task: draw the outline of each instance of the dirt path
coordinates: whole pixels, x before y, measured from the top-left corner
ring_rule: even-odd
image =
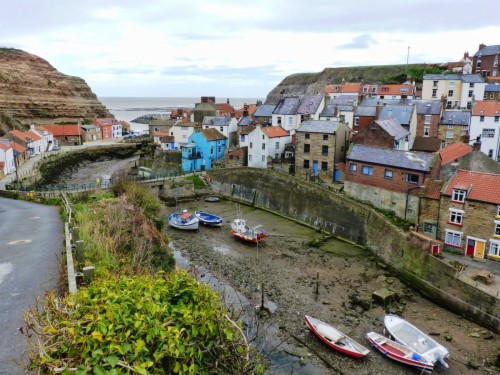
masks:
[[[336,353],[317,340],[304,324],[304,315],[308,314],[330,323],[362,344],[368,346],[365,334],[371,330],[381,333],[383,329],[384,308],[377,305],[365,305],[366,312],[356,301],[369,301],[372,291],[386,287],[398,292],[402,299],[400,304],[405,305],[403,316],[426,332],[436,334],[435,338],[450,350],[451,356],[449,362],[452,370],[436,369],[435,374],[469,374],[475,371],[466,365],[470,361],[496,373],[493,368],[485,363],[492,360],[499,345],[498,336],[433,304],[380,269],[371,254],[363,249],[336,240],[330,239],[319,248],[306,245],[312,238],[322,238],[316,231],[269,213],[240,205],[241,215],[251,226],[262,224],[269,236],[259,248],[240,241],[229,234],[230,222],[237,217],[238,206],[231,202],[208,203],[200,200],[182,207],[192,211],[203,210],[222,216],[224,220],[223,228],[200,228],[198,232],[188,233],[170,228],[166,229],[176,248],[195,265],[202,266],[219,279],[230,284],[240,291],[256,306],[260,303],[260,284],[264,286],[266,297],[277,305],[276,311],[261,318],[263,322],[279,327],[279,334],[305,355],[302,363],[311,362],[325,374],[338,373],[325,365],[317,356],[301,346],[295,336],[334,367],[346,374],[408,374],[420,372],[392,362],[373,350],[365,360],[353,360]],[[314,294],[317,274],[319,274],[319,295]],[[281,373],[292,373],[291,369],[285,367]],[[297,370],[295,363],[293,373],[310,373]],[[452,341],[446,341],[444,336],[450,336]],[[166,208],[166,212],[172,212],[173,208]]]

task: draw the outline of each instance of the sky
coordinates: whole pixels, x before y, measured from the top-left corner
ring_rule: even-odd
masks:
[[[0,15],[0,47],[18,48],[43,58],[62,73],[83,78],[97,96],[168,97],[195,97],[202,96],[263,98],[289,74],[319,72],[328,67],[398,64],[458,61],[466,50],[472,55],[478,50],[479,44],[500,45],[500,22],[490,12],[498,12],[491,1],[437,0],[193,0],[84,0],[80,1],[56,0],[3,0]]]

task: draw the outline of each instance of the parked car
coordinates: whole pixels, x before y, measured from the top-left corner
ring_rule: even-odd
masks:
[[[57,144],[54,144],[52,148],[52,151],[58,151],[62,148]]]

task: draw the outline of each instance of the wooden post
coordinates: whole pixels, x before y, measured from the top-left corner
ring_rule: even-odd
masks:
[[[73,242],[75,242],[79,240],[79,227],[73,227],[72,232],[72,238]]]
[[[94,270],[95,272],[94,266],[88,266],[83,268],[83,276],[85,284],[88,285],[93,281],[94,277]]]
[[[316,290],[315,292],[318,296],[319,294],[319,272],[317,272],[316,279]]]
[[[264,308],[264,287],[262,282],[261,285],[261,305],[260,309],[263,310]]]
[[[79,240],[75,242],[76,246],[76,256],[80,270],[82,268],[85,262],[84,247],[84,242],[81,240]]]

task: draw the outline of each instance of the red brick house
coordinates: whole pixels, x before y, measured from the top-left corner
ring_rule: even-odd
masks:
[[[478,50],[473,57],[473,64],[472,68],[474,73],[479,74],[486,77],[486,76],[499,77],[500,75],[500,45],[487,46],[481,43]]]
[[[408,147],[410,132],[401,126],[395,118],[389,118],[382,120],[375,120],[358,132],[353,139],[353,144],[362,145],[400,150],[408,150]]]
[[[68,145],[79,145],[83,144],[83,138],[82,131],[80,125],[76,124],[72,125],[44,125],[44,129],[48,131],[53,134],[54,143],[55,143],[61,146]]]
[[[368,201],[377,207],[393,211],[400,217],[416,222],[418,218],[419,202],[418,194],[427,179],[433,177],[439,172],[433,168],[436,155],[431,153],[413,152],[354,144],[351,148],[346,161],[344,189],[347,193],[364,201]]]
[[[482,259],[486,257],[490,259],[500,261],[500,174],[495,174],[461,170],[458,170],[443,188],[440,197],[440,206],[437,232],[438,238],[444,242],[445,250],[459,250],[466,256]]]

